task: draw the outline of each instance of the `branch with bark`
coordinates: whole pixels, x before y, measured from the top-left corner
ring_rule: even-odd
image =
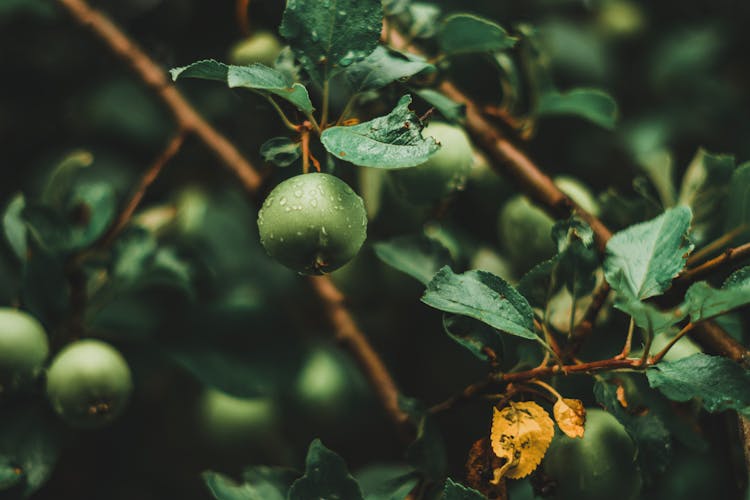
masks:
[[[196,136],[240,182],[251,195],[258,195],[262,184],[262,179],[256,168],[244,157],[233,143],[207,122],[203,118],[168,79],[164,70],[104,14],[88,5],[84,0],[58,0],[59,4],[79,23],[88,29],[115,54],[131,68],[144,84],[153,90],[172,113],[179,129]],[[317,293],[343,347],[351,353],[365,374],[389,417],[406,436],[412,431],[408,415],[398,406],[399,393],[396,384],[379,355],[372,347],[366,335],[357,325],[355,320],[344,304],[342,295],[328,277],[309,278],[313,289]]]

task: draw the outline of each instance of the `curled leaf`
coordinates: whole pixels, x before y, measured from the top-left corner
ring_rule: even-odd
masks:
[[[484,437],[473,444],[469,452],[466,467],[466,474],[467,484],[472,488],[480,492],[488,498],[507,500],[506,481],[503,479],[497,482],[492,482],[493,475],[493,471],[501,469],[504,464],[504,460],[496,456],[492,449],[489,437]]]
[[[586,412],[582,401],[575,399],[561,398],[554,404],[553,411],[554,417],[561,431],[571,438],[582,438],[584,435],[584,428]]]
[[[527,402],[512,402],[506,407],[501,410],[495,409],[490,439],[493,451],[499,457],[506,460],[502,468],[495,470],[494,481],[498,482],[503,477],[518,479],[525,477],[535,470],[544,456],[552,440],[554,433],[554,423],[545,409],[532,401]]]

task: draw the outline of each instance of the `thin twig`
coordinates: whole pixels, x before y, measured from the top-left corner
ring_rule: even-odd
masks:
[[[95,34],[112,52],[129,65],[142,81],[156,93],[172,113],[180,128],[185,129],[199,137],[206,145],[238,179],[248,191],[255,192],[260,188],[262,181],[261,176],[230,141],[209,124],[203,118],[182,95],[179,91],[168,79],[165,72],[104,14],[88,5],[84,0],[57,0],[75,20]]]
[[[74,19],[94,33],[97,37],[132,68],[142,81],[154,91],[172,112],[180,128],[195,134],[222,162],[250,194],[257,195],[261,189],[262,178],[254,167],[247,161],[233,144],[203,119],[195,109],[185,99],[176,87],[168,81],[163,70],[155,63],[124,33],[103,14],[92,8],[83,0],[57,0]],[[408,417],[398,405],[399,394],[395,383],[364,333],[357,326],[351,314],[343,304],[343,296],[327,278],[315,278],[310,281],[324,305],[328,316],[344,346],[350,351],[367,377],[389,417],[402,429],[411,430]],[[313,130],[320,131],[318,124],[312,119]]]
[[[687,259],[687,267],[695,267],[705,259],[725,246],[733,242],[735,238],[748,230],[747,225],[743,224],[726,233],[702,248]]]
[[[143,198],[147,190],[153,183],[167,164],[179,151],[186,137],[186,130],[179,130],[172,138],[167,145],[141,177],[130,198],[106,232],[95,246],[100,248],[108,247],[128,224]]]
[[[686,325],[662,350],[651,358],[650,361],[651,364],[655,364],[661,361],[668,352],[673,348],[676,343],[680,340],[689,332],[695,327],[695,324],[691,322]],[[644,355],[648,355],[648,351],[644,350]]]
[[[707,277],[715,273],[728,270],[737,264],[747,259],[750,259],[750,242],[738,247],[728,249],[720,255],[696,267],[688,269],[680,274],[673,282],[673,287],[681,288]]]
[[[251,0],[236,0],[236,18],[239,28],[241,32],[244,36],[248,36],[250,33],[249,6]]]

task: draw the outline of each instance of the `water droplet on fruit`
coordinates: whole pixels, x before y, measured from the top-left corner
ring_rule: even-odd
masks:
[[[317,199],[312,199],[310,203],[312,207],[317,208],[318,204]]]
[[[302,197],[303,193],[301,190],[295,190],[294,193],[295,197],[300,198]]]
[[[285,206],[287,202],[287,201],[286,197],[282,197],[280,201],[280,205],[283,206]]]

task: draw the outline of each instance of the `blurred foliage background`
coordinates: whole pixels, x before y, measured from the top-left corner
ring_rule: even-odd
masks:
[[[199,476],[207,468],[236,474],[244,465],[272,463],[300,467],[308,443],[315,436],[346,458],[353,471],[374,463],[401,462],[403,449],[350,359],[335,347],[316,300],[301,279],[266,257],[258,241],[254,205],[210,153],[190,139],[149,192],[138,220],[167,251],[164,277],[114,291],[92,318],[92,333],[119,346],[127,356],[136,374],[135,400],[122,419],[108,429],[69,436],[57,469],[36,498],[119,499],[209,498]],[[543,54],[548,57],[558,89],[593,85],[609,92],[619,104],[620,120],[613,132],[570,117],[547,118],[538,122],[526,149],[551,174],[577,176],[600,196],[604,219],[615,229],[660,212],[653,172],[670,172],[674,183],[700,147],[750,160],[750,30],[750,4],[742,0],[605,0],[447,1],[433,1],[447,13],[467,10],[491,18],[510,29],[523,23],[537,27]],[[0,138],[2,145],[0,198],[4,207],[19,190],[30,197],[40,193],[53,169],[75,150],[91,154],[90,181],[108,183],[121,201],[175,129],[168,111],[105,47],[76,25],[51,1],[0,0],[0,59],[3,75],[0,96]],[[334,275],[361,324],[386,361],[404,393],[431,405],[483,376],[483,366],[444,335],[440,313],[420,304],[421,286],[379,262],[369,247],[349,266]],[[234,2],[187,0],[96,0],[91,3],[109,13],[165,69],[205,58],[224,59],[240,37]],[[465,269],[475,264],[477,248],[493,259],[504,251],[497,237],[497,211],[517,187],[501,179],[475,177],[455,201],[450,216],[428,229],[448,246]],[[681,450],[664,478],[646,492],[647,498],[737,497],[737,449],[721,415],[708,420],[710,450],[701,454]],[[265,101],[200,81],[180,85],[192,103],[260,166],[259,146],[284,130]],[[440,417],[451,471],[459,478],[469,444],[489,430],[487,406],[478,403]],[[213,422],[210,407],[224,396],[204,391],[204,382],[240,396],[268,394],[243,410],[265,422],[259,430]],[[416,230],[426,221],[424,212],[392,199],[371,224],[369,242]],[[502,95],[495,66],[479,57],[455,66],[456,79],[482,102],[495,103]],[[0,253],[0,303],[16,304],[23,274],[8,245]],[[276,30],[284,8],[283,0],[253,0],[251,11],[252,27]],[[574,381],[566,394],[591,392],[587,382]],[[734,315],[732,333],[741,337],[744,318]],[[527,483],[514,486],[517,499],[531,495]],[[151,236],[130,232],[134,245],[144,245]],[[266,166],[272,182],[288,173]],[[524,269],[506,270],[517,277]]]

